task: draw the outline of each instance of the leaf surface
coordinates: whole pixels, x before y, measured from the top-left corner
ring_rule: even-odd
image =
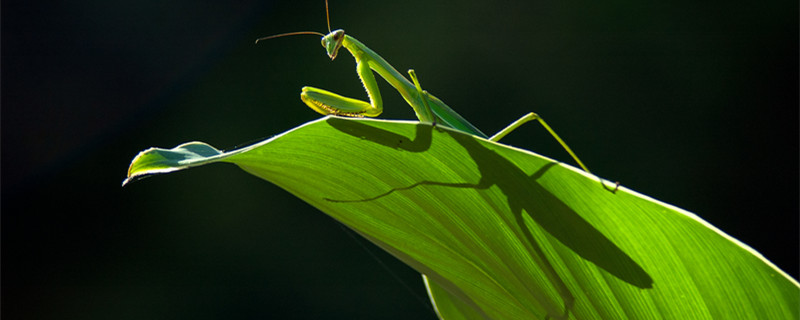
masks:
[[[798,319],[799,284],[751,249],[688,212],[621,187],[617,190],[597,177],[536,154],[444,128],[412,122],[325,117],[249,147],[223,152],[197,141],[169,149],[152,148],[141,152],[133,161],[124,184],[145,176],[217,162],[229,162],[290,192],[349,227],[426,276],[428,287],[441,317],[448,319],[701,319]]]

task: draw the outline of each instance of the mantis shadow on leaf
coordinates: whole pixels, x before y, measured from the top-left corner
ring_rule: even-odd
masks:
[[[582,258],[591,262],[617,278],[641,289],[653,288],[653,280],[647,272],[610,240],[566,204],[540,185],[537,180],[546,174],[556,163],[547,164],[529,176],[517,166],[504,157],[482,145],[474,138],[469,135],[449,130],[443,130],[466,150],[480,171],[480,180],[476,183],[460,183],[429,181],[421,181],[405,186],[399,186],[370,198],[355,200],[343,200],[325,199],[332,202],[356,202],[373,201],[399,191],[407,190],[424,185],[433,185],[458,188],[486,189],[494,185],[498,187],[508,199],[508,206],[515,216],[515,220],[529,242],[536,244],[523,217],[525,213],[545,231]],[[368,125],[358,121],[346,120],[332,117],[327,120],[329,124],[344,133],[392,148],[415,152],[424,152],[431,147],[433,126],[425,124],[417,124],[416,135],[412,140],[405,136]]]
[[[429,125],[417,125],[414,139],[412,140],[405,136],[392,132],[376,128],[362,123],[358,121],[348,120],[336,117],[330,117],[325,121],[336,129],[346,134],[365,140],[377,143],[392,148],[412,152],[425,152],[430,148],[432,140],[432,131],[433,127]]]

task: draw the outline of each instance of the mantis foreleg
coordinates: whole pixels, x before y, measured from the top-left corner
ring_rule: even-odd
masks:
[[[313,87],[303,87],[301,91],[301,98],[309,107],[322,114],[330,114],[357,117],[375,117],[382,113],[383,105],[381,94],[374,76],[367,62],[362,60],[357,62],[356,70],[358,76],[366,90],[370,103],[359,100],[342,96],[329,91]]]

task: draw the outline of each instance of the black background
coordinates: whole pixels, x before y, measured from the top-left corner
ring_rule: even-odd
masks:
[[[253,45],[258,36],[298,30],[326,31],[323,1],[6,1],[2,2],[2,311],[4,319],[131,319],[370,318],[393,319],[433,318],[417,273],[380,251],[376,254],[402,280],[398,282],[331,219],[285,192],[230,165],[215,165],[148,179],[120,188],[129,162],[137,152],[151,146],[170,147],[196,139],[226,149],[269,137],[319,117],[299,101],[299,89],[307,84],[364,99],[348,54],[331,63],[314,36],[276,39]],[[423,85],[489,134],[531,110],[543,115],[595,173],[638,191],[693,212],[757,250],[795,278],[798,274],[798,2],[671,1],[667,2],[617,1],[335,1],[331,2],[332,23],[367,44],[401,71],[415,67]],[[569,162],[569,157],[541,128],[530,124],[506,138],[503,142]],[[386,108],[383,118],[414,119],[412,111],[390,87],[381,82]]]

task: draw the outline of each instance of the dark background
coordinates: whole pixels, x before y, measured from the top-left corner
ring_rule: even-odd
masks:
[[[254,46],[255,37],[291,31],[326,29],[323,1],[39,1],[3,0],[2,5],[2,314],[4,319],[172,319],[328,318],[433,319],[418,274],[381,252],[376,254],[402,281],[398,282],[334,221],[284,191],[229,165],[214,165],[144,180],[121,189],[128,163],[137,152],[151,146],[170,147],[196,139],[226,149],[269,137],[319,117],[298,99],[301,86],[312,85],[365,99],[348,53],[331,63],[315,36],[275,39]],[[365,43],[402,71],[415,67],[425,87],[489,134],[531,110],[543,115],[595,173],[653,197],[691,211],[754,248],[797,279],[798,273],[798,2],[675,1],[665,2],[621,1],[331,1],[332,23]],[[539,127],[532,125],[521,128],[503,142],[569,162],[569,156]],[[414,119],[413,112],[384,81],[385,118]]]

